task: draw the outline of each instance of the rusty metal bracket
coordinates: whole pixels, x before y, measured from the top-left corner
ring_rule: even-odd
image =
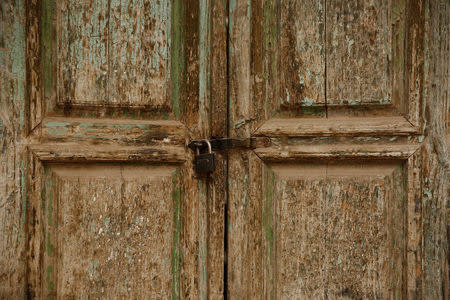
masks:
[[[263,137],[252,137],[248,138],[241,139],[235,138],[214,138],[209,141],[211,145],[213,151],[227,151],[235,149],[254,149],[261,145],[267,145],[267,143],[270,143],[270,139]],[[194,151],[197,149],[206,149],[207,145],[204,140],[192,140],[187,146]]]

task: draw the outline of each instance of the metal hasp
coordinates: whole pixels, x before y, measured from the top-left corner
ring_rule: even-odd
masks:
[[[252,137],[248,138],[239,139],[235,138],[214,138],[209,141],[212,151],[227,151],[235,149],[254,149],[258,146],[265,145],[266,147],[269,142],[270,144],[270,139],[263,137]],[[198,149],[202,150],[207,148],[205,141],[207,140],[192,140],[188,145],[188,147],[195,151]]]
[[[204,139],[202,140],[194,140],[189,143],[188,147],[197,153],[194,158],[194,168],[197,173],[202,174],[208,174],[214,172],[215,168],[215,153],[212,151],[226,152],[235,149],[254,149],[258,146],[264,145],[266,146],[270,143],[270,139],[265,137],[253,137],[242,139],[230,138],[217,138],[209,140]]]

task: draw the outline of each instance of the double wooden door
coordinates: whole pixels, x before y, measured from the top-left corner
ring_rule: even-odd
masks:
[[[446,201],[448,164],[446,134],[449,113],[448,94],[448,42],[449,6],[447,1],[376,0],[372,1],[309,0],[301,1],[254,0],[243,1],[121,0],[5,0],[0,5],[0,97],[1,178],[0,187],[0,298],[75,299],[119,298],[142,299],[312,299],[436,299],[448,297]],[[192,140],[216,137],[257,140],[251,149],[231,149],[217,153],[216,171],[206,178],[193,172],[193,152],[186,145]]]

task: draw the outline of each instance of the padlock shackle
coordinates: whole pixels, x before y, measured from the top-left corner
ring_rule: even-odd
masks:
[[[202,139],[204,140],[198,140],[201,142],[207,143],[206,144],[208,148],[208,153],[212,153],[212,147],[210,141],[206,139]],[[196,155],[199,155],[200,154],[200,150],[198,149],[201,148],[197,146],[196,149]]]
[[[212,147],[210,141],[206,139],[202,140],[205,142],[206,142],[208,149],[208,153],[212,153]]]

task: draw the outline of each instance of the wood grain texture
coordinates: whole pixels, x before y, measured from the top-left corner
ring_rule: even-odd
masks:
[[[27,96],[29,108],[29,112],[28,116],[29,120],[29,129],[35,128],[40,123],[42,116],[42,103],[41,99],[42,95],[42,86],[40,73],[41,71],[41,44],[39,22],[40,24],[40,19],[35,17],[36,15],[40,15],[42,8],[41,1],[37,0],[26,1],[27,8],[26,29],[26,62],[27,82],[29,83],[27,86]]]
[[[0,296],[1,298],[18,297],[23,293],[23,288],[16,287],[23,287],[25,283],[24,267],[21,262],[22,248],[22,242],[25,237],[24,232],[25,219],[21,218],[24,214],[22,200],[23,195],[20,188],[21,171],[20,166],[17,162],[21,159],[18,155],[15,140],[12,130],[11,132],[0,119],[0,221]]]
[[[210,263],[208,238],[209,198],[213,197],[210,192],[204,193],[193,171],[191,150],[186,151],[185,144],[188,138],[197,139],[210,132],[209,97],[199,99],[200,89],[205,96],[210,86],[199,83],[199,32],[200,26],[199,9],[208,10],[207,3],[176,1],[122,1],[107,0],[74,2],[42,1],[42,13],[37,24],[29,24],[30,31],[37,30],[41,38],[37,46],[30,36],[30,57],[41,48],[42,72],[39,68],[39,60],[34,67],[38,74],[31,76],[30,93],[45,110],[39,121],[35,121],[32,134],[26,142],[32,164],[28,171],[31,182],[29,186],[32,208],[30,213],[28,257],[28,291],[31,296],[41,295],[47,289],[46,274],[40,260],[43,254],[42,219],[36,212],[40,210],[39,193],[43,174],[48,163],[73,164],[78,168],[95,164],[107,175],[109,164],[122,163],[131,168],[147,163],[161,172],[179,166],[179,171],[173,176],[178,192],[178,214],[161,216],[157,222],[179,222],[179,229],[169,237],[177,241],[178,249],[166,244],[158,245],[173,256],[174,261],[152,257],[150,244],[147,251],[142,251],[142,259],[152,260],[149,268],[158,274],[165,273],[163,286],[167,289],[152,290],[159,279],[153,276],[129,284],[129,292],[122,282],[122,277],[134,273],[121,262],[115,274],[118,284],[111,288],[113,296],[119,288],[124,297],[154,297],[180,299],[206,297],[209,290],[207,283],[214,264]],[[124,203],[142,190],[138,184],[130,187],[127,197],[121,197]],[[89,286],[95,292],[101,291],[102,281],[90,281]],[[203,65],[211,63],[207,52],[202,54]],[[161,196],[167,201],[172,195],[160,189]],[[68,291],[60,288],[55,298],[62,297]],[[125,247],[124,241],[119,239],[115,244],[116,248]],[[221,264],[219,276],[223,271],[223,254],[217,258]],[[70,284],[52,281],[56,285],[73,288]],[[38,95],[40,84],[43,88],[41,100]],[[207,50],[209,42],[207,38],[202,50]],[[63,265],[62,272],[73,273]],[[127,225],[126,220],[120,220],[121,227]],[[203,26],[210,27],[209,20],[204,21]],[[70,291],[71,295],[78,296],[77,291]],[[84,257],[94,257],[93,252]],[[55,258],[56,263],[60,263],[61,258]],[[99,198],[110,197],[104,194]],[[223,182],[219,175],[218,182]]]
[[[58,3],[59,25],[58,23],[59,51],[62,57],[58,62],[60,73],[61,86],[59,103],[69,102],[73,105],[79,105],[88,104],[96,106],[105,105],[120,105],[143,106],[147,105],[162,106],[170,104],[167,94],[170,76],[171,6],[170,2],[164,1],[115,1],[100,0],[93,2],[78,2],[66,1]]]
[[[421,294],[434,298],[443,298],[447,297],[448,276],[446,272],[445,263],[448,251],[448,242],[446,238],[446,215],[445,204],[448,200],[447,195],[445,176],[449,166],[449,160],[444,137],[447,130],[447,121],[448,111],[443,110],[448,104],[448,78],[442,76],[448,73],[448,62],[449,48],[442,45],[442,41],[446,41],[448,47],[448,26],[450,17],[450,8],[448,2],[436,1],[425,1],[424,6],[424,65],[423,107],[422,116],[428,138],[424,143],[422,151],[420,181],[421,192],[422,226],[423,242],[422,247],[422,259],[423,269]]]
[[[324,297],[337,298],[341,297],[360,298],[394,298],[402,295],[402,262],[404,255],[404,194],[406,190],[403,184],[401,163],[370,164],[346,163],[339,165],[332,164],[273,166],[274,174],[272,195],[265,195],[265,201],[272,201],[274,212],[270,221],[273,233],[273,271],[274,275],[273,294],[278,298],[286,298],[302,296],[307,298]]]
[[[47,144],[33,144],[28,147],[36,157],[43,161],[76,161],[80,162],[87,161],[128,161],[167,162],[181,162],[185,161],[186,157],[185,147],[179,146],[161,146],[157,147],[141,146],[122,146],[101,145],[93,147],[91,144],[75,143],[49,143]]]
[[[226,1],[206,1],[204,9],[204,26],[201,31],[208,35],[204,37],[205,43],[201,44],[200,51],[206,55],[200,62],[205,62],[206,77],[200,77],[200,87],[205,87],[205,101],[209,104],[208,109],[202,117],[203,122],[210,122],[202,137],[228,137],[227,127],[228,117],[228,110],[227,93],[228,89],[227,66],[227,25],[226,21],[228,14]],[[199,182],[205,193],[205,201],[208,201],[207,208],[207,227],[205,231],[206,235],[207,250],[205,256],[208,266],[205,277],[206,292],[202,295],[202,299],[220,299],[224,298],[226,253],[225,244],[225,214],[227,198],[227,168],[228,158],[226,154],[216,156],[216,169],[210,178]]]
[[[64,143],[87,143],[101,145],[114,145],[131,146],[184,145],[186,134],[186,128],[181,122],[168,120],[155,121],[129,120],[98,119],[76,118],[45,118],[42,122],[40,130],[35,130],[36,134],[35,139],[42,143],[53,143],[57,142]]]
[[[246,298],[250,299],[261,298],[265,271],[262,259],[263,255],[263,250],[262,237],[264,233],[261,231],[263,219],[262,213],[261,192],[262,164],[259,158],[253,152],[234,152],[229,154],[229,173],[228,184],[229,188],[228,199],[228,226],[226,229],[228,232],[228,254],[227,258],[228,274],[227,280],[228,290],[228,295],[231,299]]]
[[[77,2],[71,1],[62,1],[56,4],[56,8],[49,17],[57,22],[58,48],[53,54],[59,54],[60,59],[55,58],[59,70],[58,79],[60,83],[58,102],[72,104],[102,103],[108,101],[108,95],[107,86],[109,78],[108,74],[109,70],[108,46],[109,38],[108,1],[99,0],[90,2],[86,1]],[[47,6],[46,11],[51,10]],[[50,4],[46,2],[45,6]]]
[[[392,23],[391,16],[394,12],[390,1],[384,0],[376,1],[330,1],[327,5],[326,27],[327,31],[326,57],[327,69],[327,104],[332,105],[350,104],[350,105],[371,103],[388,104],[392,102],[392,75],[393,69],[391,65],[393,60],[392,53]],[[394,13],[402,13],[401,10]]]
[[[287,161],[291,161],[307,159],[334,159],[338,160],[343,159],[354,159],[358,158],[377,159],[406,159],[416,151],[418,150],[419,146],[418,144],[351,144],[347,143],[337,144],[316,144],[296,145],[284,145],[272,146],[264,148],[258,148],[253,151],[264,161],[276,161],[280,162]]]
[[[448,268],[445,263],[448,251],[446,221],[448,150],[444,137],[448,124],[448,4],[443,1],[327,1],[324,11],[326,39],[325,45],[327,113],[322,115],[313,105],[282,106],[283,84],[294,82],[295,77],[283,78],[284,70],[293,61],[300,64],[299,58],[289,60],[283,51],[294,51],[293,42],[288,49],[278,46],[295,40],[296,36],[288,37],[289,30],[295,32],[301,23],[316,20],[320,9],[307,2],[251,1],[250,21],[254,35],[249,46],[244,35],[242,47],[251,47],[251,108],[234,108],[234,99],[230,99],[231,131],[235,137],[245,137],[256,121],[260,126],[250,131],[252,136],[270,136],[270,145],[258,146],[253,152],[265,162],[258,164],[263,169],[250,171],[249,155],[237,152],[230,155],[230,210],[235,216],[229,224],[238,231],[228,239],[233,259],[229,262],[229,293],[235,297],[292,298],[303,296],[307,298],[448,298]],[[248,81],[236,79],[246,71],[240,66],[231,67],[231,85],[247,94]],[[245,198],[248,203],[260,202],[261,216],[253,215],[253,220],[240,221],[249,213],[241,203]],[[259,269],[251,262],[254,255],[262,255],[262,277],[254,276],[249,270]],[[306,18],[293,18],[288,15],[302,15],[309,4],[310,12]],[[249,238],[256,238],[253,251],[246,249]],[[263,195],[252,194],[251,185],[256,185]],[[235,24],[246,24],[248,16],[241,12],[242,21]],[[372,167],[358,164],[360,160],[371,161]],[[325,160],[330,164],[321,171],[319,167]],[[372,200],[386,205],[374,208]],[[251,227],[261,218],[259,230]],[[364,239],[371,242],[354,247]],[[318,43],[303,49],[307,53]],[[318,213],[318,202],[322,203],[323,210]],[[320,235],[328,237],[315,243]],[[277,236],[280,230],[285,230],[285,235]],[[297,200],[306,199],[303,207]],[[306,259],[295,259],[296,253]],[[293,25],[285,32],[285,24]],[[329,167],[338,163],[337,170]],[[272,166],[280,164],[280,171]],[[312,53],[308,58],[318,58]],[[313,221],[322,218],[323,223]],[[315,32],[312,26],[307,29]]]
[[[110,35],[108,39],[109,43],[109,101],[113,103],[126,103],[130,105],[146,105],[150,104],[161,107],[168,106],[168,99],[170,73],[171,25],[171,13],[172,7],[170,1],[149,1],[143,0],[133,1],[111,1],[110,6],[109,27]]]
[[[280,35],[281,59],[280,63],[281,71],[281,86],[280,91],[281,105],[289,107],[303,105],[307,106],[325,104],[325,2],[324,0],[312,0],[308,1],[284,1],[280,3]]]
[[[58,165],[45,167],[42,185],[42,217],[44,221],[44,253],[42,270],[43,286],[43,297],[53,296],[64,297],[92,297],[105,295],[131,297],[144,297],[148,295],[166,298],[179,287],[179,277],[174,281],[172,276],[179,276],[178,253],[180,245],[179,232],[180,197],[176,181],[172,182],[173,169],[158,167],[107,166]]]
[[[180,119],[191,127],[198,123],[199,65],[199,3],[175,1],[132,0],[128,1],[98,0],[77,2],[65,1],[60,2],[50,1],[42,2],[41,14],[37,21],[28,25],[30,33],[36,31],[41,34],[38,44],[31,34],[29,38],[29,52],[31,57],[40,52],[40,58],[29,64],[39,74],[30,72],[30,78],[34,80],[36,87],[31,89],[33,112],[39,113],[39,107],[43,107],[47,115],[59,115],[85,117],[110,117],[143,119]],[[38,95],[42,85],[42,100]]]
[[[409,135],[415,133],[416,129],[403,117],[384,117],[362,118],[344,118],[335,118],[319,119],[315,118],[291,119],[282,119],[274,118],[264,123],[255,133],[255,135],[271,136],[354,136],[372,134],[379,136],[388,135]]]
[[[27,166],[27,161],[24,155],[22,143],[27,133],[28,125],[26,98],[26,6],[24,1],[14,0],[0,2],[0,298],[11,299],[25,298],[27,277],[24,256],[25,251],[27,219],[27,191],[24,187],[27,182],[26,170]]]

